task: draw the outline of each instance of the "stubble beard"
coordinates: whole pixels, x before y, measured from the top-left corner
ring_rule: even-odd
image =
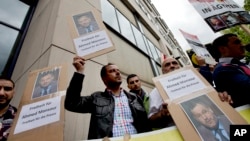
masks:
[[[8,106],[11,100],[6,100],[6,102],[4,103],[0,103],[0,109],[4,109],[7,105]]]

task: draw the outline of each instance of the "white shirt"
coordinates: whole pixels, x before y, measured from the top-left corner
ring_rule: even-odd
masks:
[[[149,118],[154,114],[160,111],[162,107],[163,101],[163,100],[160,94],[156,88],[154,88],[149,95],[149,109],[148,118]]]

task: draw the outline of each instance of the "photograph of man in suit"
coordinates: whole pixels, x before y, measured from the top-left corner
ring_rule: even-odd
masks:
[[[43,72],[40,72],[37,78],[35,87],[33,91],[32,98],[33,100],[33,98],[37,98],[43,96],[54,93],[58,91],[58,79],[59,69],[55,69],[57,70],[51,70]]]
[[[80,36],[85,34],[90,33],[99,29],[98,25],[92,13],[93,12],[88,12],[84,13],[73,16],[74,20],[78,33]]]
[[[201,137],[204,141],[229,141],[230,139],[229,128],[231,123],[229,119],[224,115],[206,95],[202,95],[191,100],[186,101],[182,103],[181,102],[181,106],[196,130]]]

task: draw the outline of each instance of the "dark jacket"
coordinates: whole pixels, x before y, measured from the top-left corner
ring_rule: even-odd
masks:
[[[111,137],[113,136],[112,133],[114,114],[114,100],[112,96],[107,91],[103,92],[96,92],[92,94],[89,96],[81,96],[82,85],[84,77],[84,75],[78,73],[74,73],[74,75],[71,80],[71,81],[67,90],[65,101],[65,109],[66,109],[73,112],[84,113],[91,113],[91,118],[90,122],[88,139],[94,139],[106,137],[106,136]],[[128,98],[130,107],[134,121],[133,125],[137,130],[138,133],[146,132],[151,130],[148,123],[147,115],[145,110],[138,101],[136,95],[128,92],[124,91]]]
[[[217,91],[221,92],[226,91],[227,91],[228,94],[231,95],[233,102],[232,106],[235,107],[241,106],[246,104],[250,104],[250,75],[245,72],[239,65],[235,64],[231,64],[219,63],[216,67],[213,73],[213,77]]]
[[[213,82],[212,71],[211,73],[210,69],[208,65],[204,66],[201,66],[199,69],[200,74],[213,86]]]

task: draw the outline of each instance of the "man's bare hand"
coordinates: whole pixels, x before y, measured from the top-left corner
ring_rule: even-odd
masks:
[[[231,96],[225,91],[223,92],[218,92],[218,93],[220,100],[224,102],[224,101],[229,103],[230,104],[234,103],[233,102]]]
[[[162,108],[160,112],[161,112],[161,116],[163,117],[164,116],[165,117],[170,115],[168,108],[167,109],[168,104],[167,103],[163,103],[162,106]]]
[[[79,56],[75,56],[73,59],[73,63],[72,63],[78,73],[83,73],[84,69],[85,59]]]

